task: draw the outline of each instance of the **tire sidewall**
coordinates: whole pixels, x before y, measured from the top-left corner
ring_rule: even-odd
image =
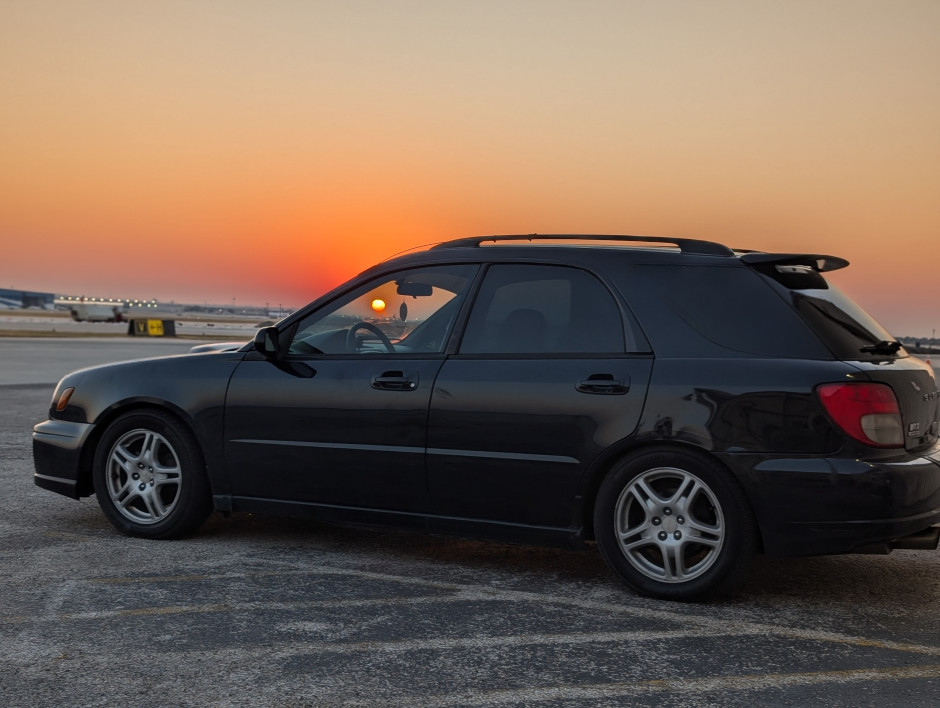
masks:
[[[663,599],[695,601],[733,592],[745,579],[756,551],[757,542],[756,525],[744,492],[728,471],[716,461],[696,454],[675,450],[650,450],[627,457],[615,466],[603,481],[598,492],[594,512],[595,539],[605,561],[623,582],[641,594]],[[615,529],[615,509],[623,490],[639,477],[656,468],[675,468],[695,475],[708,487],[720,506],[724,521],[722,546],[714,563],[699,576],[682,583],[669,583],[649,577],[633,566],[622,551]]]
[[[211,510],[211,496],[206,476],[202,454],[193,434],[172,416],[161,411],[138,411],[121,415],[108,425],[97,445],[93,460],[92,479],[98,503],[106,517],[118,530],[128,535],[150,538],[170,538],[184,535],[194,530],[204,522]],[[141,524],[129,519],[118,510],[109,493],[106,477],[113,445],[124,435],[135,430],[149,430],[162,436],[172,448],[180,465],[180,482],[179,495],[175,506],[166,517],[153,524]]]

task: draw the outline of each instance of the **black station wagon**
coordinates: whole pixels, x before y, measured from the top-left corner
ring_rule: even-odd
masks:
[[[931,366],[915,358],[822,274],[848,264],[832,256],[736,251],[712,242],[657,237],[529,235],[454,240],[380,264],[283,320],[238,348],[106,365],[69,374],[56,387],[48,419],[34,427],[35,484],[74,498],[95,494],[107,518],[123,533],[152,538],[178,537],[196,530],[212,511],[302,514],[333,522],[401,527],[450,534],[572,546],[594,541],[613,572],[638,592],[670,600],[701,598],[740,586],[755,554],[805,555],[937,548],[940,525],[940,396]]]

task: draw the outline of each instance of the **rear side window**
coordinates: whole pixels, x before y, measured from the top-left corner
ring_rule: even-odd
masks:
[[[651,341],[656,355],[670,357],[751,355],[788,358],[831,359],[832,355],[800,318],[757,273],[745,267],[640,265],[614,277]]]
[[[591,274],[575,268],[543,265],[507,265],[493,265],[488,271],[470,315],[460,349],[463,354],[554,354],[569,353],[616,354],[624,352],[624,333],[620,310],[607,288]]]

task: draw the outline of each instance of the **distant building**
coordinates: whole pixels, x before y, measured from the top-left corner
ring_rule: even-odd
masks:
[[[101,321],[118,322],[141,317],[169,317],[187,314],[208,316],[269,318],[275,316],[279,319],[292,311],[279,308],[276,312],[269,312],[269,308],[256,306],[214,305],[206,304],[200,305],[171,302],[159,302],[155,299],[145,300],[118,298],[91,297],[82,295],[67,295],[26,291],[11,289],[0,289],[0,309],[27,309],[31,308],[66,311],[77,321]]]
[[[37,308],[42,309],[54,309],[55,294],[50,293],[46,293],[16,290],[10,289],[0,289],[0,308],[17,309]]]

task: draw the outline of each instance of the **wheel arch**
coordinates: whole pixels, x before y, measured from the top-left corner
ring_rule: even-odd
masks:
[[[190,432],[198,445],[203,462],[205,474],[211,489],[212,481],[206,454],[206,445],[199,435],[194,420],[183,409],[169,402],[157,399],[144,398],[127,400],[111,405],[97,416],[86,444],[82,446],[77,487],[79,496],[89,496],[94,493],[92,478],[93,463],[100,442],[104,434],[114,421],[126,414],[156,412],[169,415]]]
[[[595,539],[594,512],[597,495],[604,480],[618,464],[630,457],[648,452],[681,453],[698,458],[707,464],[713,464],[721,468],[730,480],[738,487],[747,501],[752,517],[754,509],[745,486],[734,472],[721,458],[698,446],[683,442],[655,440],[617,446],[608,450],[594,462],[585,480],[581,494],[582,501],[577,522],[584,530],[584,538],[591,540]],[[764,548],[761,525],[755,517],[754,526],[757,532],[759,550]]]

